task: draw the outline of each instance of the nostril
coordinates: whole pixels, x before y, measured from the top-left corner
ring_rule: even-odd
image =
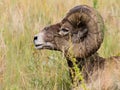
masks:
[[[35,35],[34,40],[37,40],[39,38],[36,36]]]

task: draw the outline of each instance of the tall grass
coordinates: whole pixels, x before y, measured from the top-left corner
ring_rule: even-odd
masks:
[[[7,90],[68,90],[71,86],[66,61],[65,59],[60,52],[50,51],[48,50],[38,51],[34,49],[33,40],[33,36],[41,30],[44,26],[58,22],[63,18],[65,14],[68,10],[76,5],[83,4],[87,4],[87,5],[95,7],[101,14],[103,16],[106,27],[105,34],[105,38],[103,43],[99,51],[99,54],[104,57],[107,57],[115,55],[120,55],[120,8],[120,1],[118,0],[64,0],[33,0],[0,0],[0,89]]]

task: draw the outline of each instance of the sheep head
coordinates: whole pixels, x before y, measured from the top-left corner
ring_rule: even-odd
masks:
[[[36,49],[41,49],[39,50],[44,49],[56,50],[60,50],[57,45],[56,40],[57,37],[58,39],[59,35],[60,23],[59,23],[45,27],[42,31],[41,29],[40,33],[36,34],[34,37],[34,42]]]
[[[66,56],[69,56],[72,50],[72,55],[77,58],[82,58],[87,57],[95,53],[99,48],[103,40],[104,33],[103,32],[104,26],[102,18],[98,12],[94,9],[91,7],[84,5],[80,5],[71,9],[66,15],[60,23],[53,25],[50,26],[43,29],[39,34],[34,37],[34,40],[36,48],[41,49],[45,48],[55,50],[59,50],[64,52]]]

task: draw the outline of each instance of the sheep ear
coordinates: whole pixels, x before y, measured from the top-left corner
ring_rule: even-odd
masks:
[[[82,39],[86,37],[87,35],[88,29],[86,28],[82,30],[79,30],[77,36],[79,39]]]
[[[79,27],[81,23],[80,19],[77,23],[78,28]]]

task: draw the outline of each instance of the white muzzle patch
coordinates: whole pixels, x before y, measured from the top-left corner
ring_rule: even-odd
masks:
[[[46,42],[44,39],[45,35],[44,32],[40,32],[40,33],[34,36],[34,40],[35,48],[38,49],[49,48],[53,48],[54,45],[50,42]]]

